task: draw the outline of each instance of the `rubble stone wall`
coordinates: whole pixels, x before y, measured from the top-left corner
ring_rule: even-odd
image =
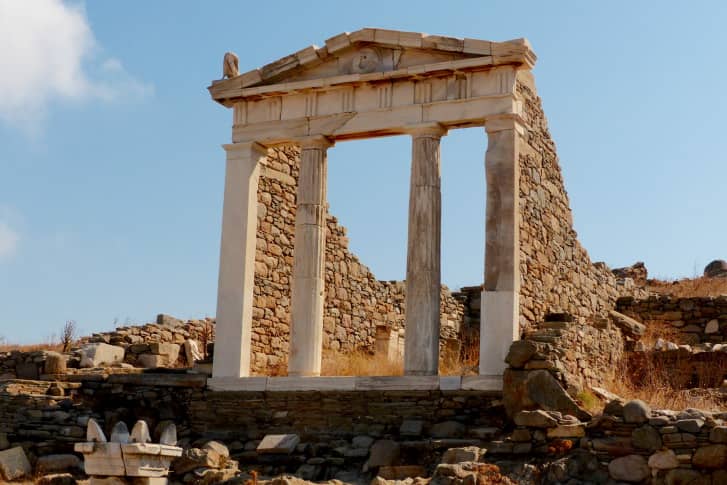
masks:
[[[573,218],[558,159],[555,144],[550,135],[540,99],[536,92],[534,80],[529,71],[519,71],[516,92],[523,104],[523,114],[526,125],[525,143],[521,144],[520,157],[520,212],[521,330],[530,327],[541,321],[547,312],[567,312],[581,318],[604,314],[613,308],[619,292],[615,277],[604,264],[593,264],[586,251],[579,242],[573,226]]]
[[[669,296],[651,296],[644,299],[638,299],[631,297],[622,297],[617,300],[617,311],[633,318],[647,325],[667,325],[667,329],[674,333],[679,343],[692,345],[702,343],[722,343],[727,342],[727,296],[678,298]]]
[[[253,369],[258,371],[284,364],[287,357],[290,328],[290,310],[297,184],[300,150],[293,145],[269,150],[267,164],[262,173],[258,191],[258,223],[253,318]],[[324,349],[339,350],[363,349],[374,351],[377,326],[387,327],[403,337],[405,285],[402,281],[381,281],[349,250],[346,229],[340,225],[335,217],[329,214],[327,220],[325,276],[326,280],[324,316]],[[451,338],[457,336],[465,306],[442,287],[442,337]]]

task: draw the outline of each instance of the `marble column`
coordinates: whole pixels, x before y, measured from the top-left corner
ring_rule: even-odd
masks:
[[[267,155],[266,147],[254,142],[224,145],[227,155],[223,210],[216,322],[216,334],[213,367],[213,377],[249,377],[250,369],[251,335],[257,222],[257,195],[260,167]]]
[[[333,143],[325,137],[317,136],[301,140],[301,161],[298,181],[291,311],[291,328],[288,372],[289,376],[319,376],[321,371],[325,277],[325,240],[327,207],[326,196],[327,172],[327,150]]]
[[[485,257],[485,281],[481,299],[480,359],[479,375],[502,375],[506,367],[504,360],[513,341],[519,339],[519,292],[520,282],[519,259],[519,152],[520,136],[524,133],[523,128],[514,117],[500,117],[486,120],[488,144],[485,160],[486,179],[487,183]]]
[[[440,269],[441,235],[440,139],[446,132],[439,124],[433,124],[415,128],[410,132],[412,137],[412,158],[410,186],[406,287],[406,314],[404,368],[406,375],[438,375],[441,269]]]

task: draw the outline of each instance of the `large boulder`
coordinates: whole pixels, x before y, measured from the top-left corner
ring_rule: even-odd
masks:
[[[81,355],[80,368],[91,368],[100,367],[106,365],[108,366],[116,364],[122,363],[124,359],[125,349],[121,347],[98,342],[100,343],[92,343],[84,345],[81,350]]]
[[[23,449],[23,448],[19,446],[0,452],[0,472],[6,480],[13,480],[30,475],[32,471],[31,466]]]
[[[580,407],[548,370],[536,370],[532,371],[522,370],[506,369],[503,376],[503,403],[508,416],[512,417],[520,411],[540,409],[548,411],[557,411],[575,416],[582,420],[587,421],[591,419],[591,415]]]
[[[727,277],[727,261],[723,260],[714,260],[707,265],[704,269],[704,277],[720,277],[722,278]]]

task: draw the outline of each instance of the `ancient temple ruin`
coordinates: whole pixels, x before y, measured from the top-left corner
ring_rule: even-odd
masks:
[[[526,39],[495,42],[369,28],[328,38],[323,48],[311,46],[253,71],[238,74],[234,55],[225,56],[226,79],[213,82],[209,89],[214,100],[233,110],[232,143],[224,146],[227,156],[217,312],[215,357],[211,385],[250,376],[256,273],[256,235],[259,229],[257,196],[261,177],[276,175],[269,162],[272,151],[295,144],[301,150],[297,182],[290,310],[288,376],[319,377],[324,336],[324,320],[327,205],[326,198],[327,149],[336,142],[389,135],[409,135],[412,139],[405,316],[404,368],[407,376],[436,376],[438,372],[441,297],[440,266],[441,215],[440,140],[451,129],[483,126],[489,143],[485,160],[487,193],[484,283],[481,300],[479,375],[492,377],[487,384],[497,386],[509,347],[523,329],[543,318],[546,312],[565,311],[583,319],[612,307],[617,293],[614,276],[604,267],[593,265],[577,240],[557,159],[537,97],[531,71],[536,58]],[[241,387],[252,385],[251,380],[237,382]]]

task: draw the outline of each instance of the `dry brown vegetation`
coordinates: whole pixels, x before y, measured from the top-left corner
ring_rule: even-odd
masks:
[[[695,408],[714,411],[724,409],[727,399],[713,389],[718,388],[727,372],[727,365],[723,362],[692,362],[686,356],[667,361],[657,353],[646,353],[625,358],[619,365],[612,382],[607,386],[608,390],[626,399],[640,399],[649,403],[652,407],[679,410],[689,408]]]
[[[402,358],[393,360],[362,350],[343,352],[338,352],[330,350],[324,350],[322,361],[321,375],[326,376],[400,376],[404,374]],[[439,374],[455,376],[466,375],[477,375],[479,349],[467,347],[461,350],[460,355],[445,353],[440,357],[439,368]],[[267,369],[266,376],[287,376],[287,360],[281,359],[276,365]]]
[[[676,297],[703,297],[727,295],[727,278],[718,278],[699,277],[695,278],[686,278],[675,280],[666,280],[652,279],[647,281],[647,289],[658,294],[669,295]]]

